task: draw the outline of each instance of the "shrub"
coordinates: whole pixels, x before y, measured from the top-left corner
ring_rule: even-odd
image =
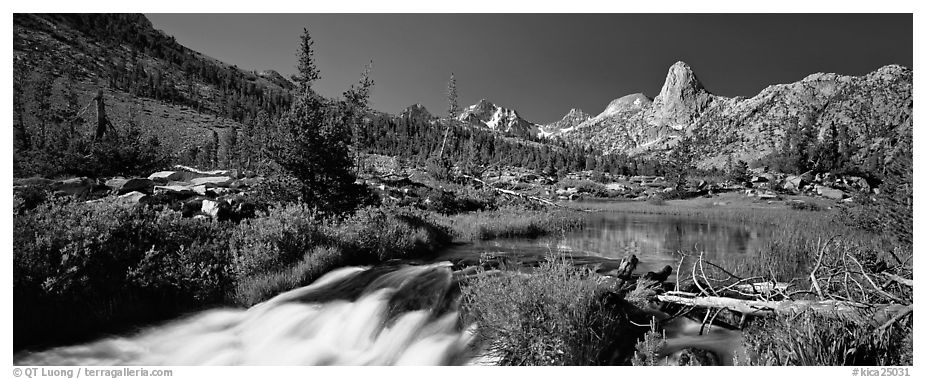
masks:
[[[346,254],[351,264],[363,264],[422,255],[435,251],[437,247],[450,242],[449,231],[423,212],[407,208],[391,208],[367,207],[360,209],[354,214],[341,221],[331,222],[326,227],[326,232]]]
[[[660,360],[661,352],[666,346],[664,335],[656,330],[655,324],[651,324],[651,329],[644,334],[644,339],[640,340],[635,346],[635,352],[631,362],[633,366],[660,366],[661,362]]]
[[[259,217],[241,222],[231,234],[229,245],[231,255],[234,261],[234,270],[237,277],[242,278],[254,275],[277,271],[299,262],[308,251],[317,245],[328,242],[321,230],[321,223],[317,218],[315,211],[302,204],[275,206]]]
[[[226,245],[226,230],[223,224],[183,218],[171,211],[159,212],[138,207],[126,207],[102,203],[87,203],[53,200],[15,217],[13,250],[16,345],[38,342],[49,338],[62,339],[81,336],[106,327],[168,315],[183,310],[221,301],[234,280],[226,269],[230,263]]]
[[[883,334],[875,331],[876,326],[860,324],[844,319],[807,312],[803,314],[756,321],[743,331],[744,342],[750,359],[748,363],[754,365],[806,365],[843,366],[873,365],[882,366],[912,365],[911,327],[899,327],[895,325]]]
[[[283,292],[309,284],[334,268],[344,265],[343,252],[338,248],[326,246],[318,246],[307,252],[300,262],[293,266],[273,272],[267,272],[242,279],[237,286],[234,296],[234,302],[239,305],[248,307],[271,298]]]
[[[485,276],[471,280],[462,287],[463,310],[466,320],[478,324],[477,340],[487,347],[488,354],[499,357],[501,365],[584,365],[612,363],[621,343],[629,341],[632,349],[633,338],[625,333],[628,325],[619,301],[615,303],[588,273],[565,262],[546,261],[531,275],[506,273],[506,275]]]
[[[821,211],[825,208],[818,203],[813,201],[789,201],[787,203],[790,208],[795,210],[808,211]]]

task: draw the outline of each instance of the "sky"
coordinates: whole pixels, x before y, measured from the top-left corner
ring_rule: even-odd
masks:
[[[312,87],[325,96],[336,97],[359,79],[364,66],[373,59],[373,108],[394,114],[418,102],[434,114],[447,114],[447,83],[452,72],[455,76],[461,107],[484,99],[515,110],[526,120],[543,124],[558,120],[574,107],[591,114],[600,113],[612,99],[639,92],[655,98],[663,84],[668,68],[677,61],[687,62],[708,91],[723,96],[753,96],[769,85],[794,82],[818,71],[860,76],[892,63],[913,68],[913,17],[909,14],[146,14],[153,24],[187,47],[247,70],[275,69],[287,77],[295,72],[297,46],[304,27],[313,38],[316,61],[322,77]]]

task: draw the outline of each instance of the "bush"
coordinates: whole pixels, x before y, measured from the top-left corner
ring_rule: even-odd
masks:
[[[344,254],[339,248],[326,246],[318,246],[307,252],[300,262],[293,266],[276,271],[259,274],[242,279],[237,286],[234,296],[234,302],[239,305],[249,307],[260,302],[265,301],[283,292],[309,284],[336,267],[344,266]]]
[[[300,261],[306,253],[314,247],[329,241],[321,230],[321,223],[317,218],[315,211],[302,204],[276,206],[257,218],[244,221],[235,228],[231,235],[229,243],[230,253],[234,260],[234,272],[238,278],[277,271],[290,266]]]
[[[125,207],[102,203],[84,203],[57,200],[48,202],[14,218],[13,253],[16,345],[35,343],[43,340],[76,338],[106,327],[166,316],[180,311],[222,301],[233,280],[226,268],[231,264],[226,245],[227,233],[223,224],[183,218],[173,211],[159,212],[138,207]]]
[[[600,287],[588,273],[565,262],[546,261],[531,275],[518,274],[487,276],[471,280],[462,287],[463,310],[466,320],[478,324],[477,340],[483,344],[490,355],[499,357],[501,365],[587,365],[612,363],[621,343],[629,342],[632,351],[633,338],[626,331],[629,324],[619,302],[611,302],[606,288]]]
[[[825,208],[818,203],[813,201],[789,201],[787,203],[790,208],[795,210],[808,211],[821,211]]]
[[[418,256],[430,253],[451,240],[449,231],[423,212],[407,208],[389,208],[368,207],[360,209],[354,214],[341,221],[331,222],[326,226],[325,233],[346,253],[349,264],[364,264],[385,261],[385,260]]]
[[[911,336],[912,320],[909,327],[900,327],[896,325],[883,334],[875,331],[876,326],[859,324],[848,320],[808,312],[803,314],[757,321],[744,330],[744,341],[751,365],[853,366],[866,365],[885,366],[912,365],[912,340]]]

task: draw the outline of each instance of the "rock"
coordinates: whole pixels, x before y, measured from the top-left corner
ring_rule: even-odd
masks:
[[[778,198],[778,193],[766,192],[758,194],[758,198],[764,200],[768,200],[773,199],[777,200]]]
[[[123,194],[136,191],[146,193],[150,193],[154,186],[154,180],[143,178],[133,178],[129,179],[121,178],[114,178],[106,181],[105,185],[119,194]]]
[[[197,214],[201,211],[203,207],[203,203],[206,199],[201,197],[197,197],[189,200],[183,203],[181,207],[181,215],[184,217],[192,217]]]
[[[14,187],[21,186],[49,187],[54,185],[59,182],[53,180],[40,177],[32,177],[30,178],[13,179],[13,183]]]
[[[194,186],[199,185],[216,186],[221,187],[225,187],[231,184],[233,179],[228,176],[211,176],[207,177],[194,178],[190,181]]]
[[[57,191],[70,195],[85,195],[90,193],[95,186],[95,183],[91,180],[85,177],[73,178],[64,180],[54,184],[52,187]]]
[[[851,185],[859,190],[867,193],[871,191],[871,186],[865,178],[857,177],[851,177],[849,178]]]
[[[192,187],[192,191],[199,195],[204,196],[215,196],[215,193],[207,189],[206,185],[202,184],[204,185],[197,185]]]
[[[224,201],[218,201],[206,199],[202,201],[201,212],[207,215],[213,219],[218,221],[227,220],[231,213],[231,206],[228,202]]]
[[[117,197],[116,199],[116,203],[128,205],[133,205],[141,203],[145,201],[149,197],[144,193],[136,191],[131,192],[127,193]]]
[[[752,183],[761,183],[766,182],[769,180],[764,176],[760,176],[756,175],[758,176],[753,176],[750,181]]]
[[[783,187],[790,190],[797,190],[806,185],[807,184],[803,177],[797,175],[793,175],[786,178]]]
[[[686,63],[679,61],[670,67],[662,88],[652,103],[653,109],[653,121],[660,125],[668,125],[672,126],[689,124],[693,120],[707,107],[712,100],[711,94],[706,90]]]
[[[162,183],[166,183],[172,181],[178,181],[183,179],[183,173],[176,171],[160,171],[149,175],[148,179],[157,182]]]
[[[175,165],[174,168],[184,171],[206,176],[227,176],[231,173],[227,170],[217,170],[205,171],[197,169],[192,167],[180,165]]]
[[[825,186],[819,185],[815,187],[817,194],[826,198],[838,200],[842,199],[846,196],[844,192],[840,190]]]
[[[666,265],[661,271],[655,272],[650,271],[643,275],[643,279],[651,280],[659,282],[663,282],[666,281],[673,271],[672,266]]]
[[[702,180],[700,180],[697,186],[697,187],[699,190],[704,189],[704,188],[707,184],[706,181]]]
[[[675,189],[671,187],[667,188],[666,188],[661,192],[666,193],[670,193],[675,191]]]

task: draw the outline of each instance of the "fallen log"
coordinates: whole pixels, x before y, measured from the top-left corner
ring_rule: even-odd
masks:
[[[806,311],[814,311],[822,315],[830,315],[848,318],[857,321],[880,323],[893,317],[897,314],[905,311],[907,307],[901,304],[867,304],[844,301],[826,300],[821,301],[799,300],[770,301],[754,300],[749,300],[712,296],[697,296],[689,293],[672,292],[656,296],[662,302],[702,308],[721,309],[726,309],[743,315],[765,317],[777,315],[790,315],[799,314]]]
[[[737,284],[733,288],[740,292],[748,294],[773,294],[779,292],[783,293],[789,289],[790,285],[789,283],[765,282],[761,282],[757,283]]]

